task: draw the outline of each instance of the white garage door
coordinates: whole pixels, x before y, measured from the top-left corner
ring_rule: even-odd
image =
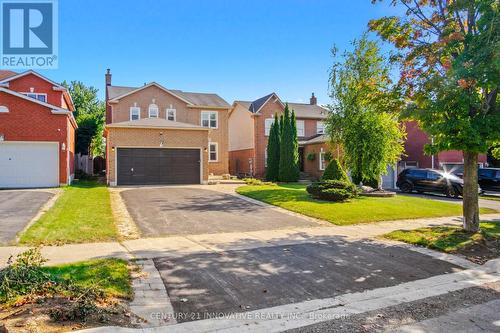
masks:
[[[0,142],[0,188],[15,188],[38,187],[51,187],[60,185],[59,184],[58,143],[46,142]]]
[[[382,176],[382,188],[387,189],[394,189],[396,188],[395,183],[395,170],[393,166],[389,165],[387,167],[387,174]]]

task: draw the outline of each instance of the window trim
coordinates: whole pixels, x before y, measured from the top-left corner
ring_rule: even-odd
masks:
[[[218,157],[219,157],[218,150],[218,143],[216,142],[209,142],[208,157],[208,162],[212,163],[219,162]],[[215,147],[215,149],[216,159],[214,160],[211,159],[211,148],[213,144]]]
[[[316,134],[325,134],[325,122],[323,121],[317,121],[316,124]],[[319,126],[317,126],[321,123],[322,125],[322,130],[320,133],[319,129]]]
[[[218,112],[216,111],[201,111],[200,116],[200,125],[205,128],[216,129],[218,129],[218,123],[219,125],[218,116]],[[208,128],[207,126],[203,126],[203,116],[204,114],[208,114]],[[215,114],[215,116],[216,126],[214,127],[211,126],[211,121],[210,116],[211,114]]]
[[[20,94],[24,94],[26,96],[34,99],[41,102],[48,103],[47,98],[48,98],[47,93],[43,93],[29,92],[23,92]],[[44,96],[46,100],[42,101],[38,99],[38,96]],[[36,97],[35,98],[28,96],[31,95],[36,95]]]
[[[305,137],[305,121],[303,120],[296,120],[297,137]],[[302,135],[299,135],[299,125],[298,127],[299,122],[303,124],[302,129]]]
[[[265,136],[269,136],[270,134],[270,132],[271,128],[274,123],[274,118],[266,118],[264,121],[264,126]],[[267,130],[267,128],[266,124],[270,119],[271,123],[269,126],[269,130]]]
[[[148,118],[159,118],[159,109],[157,104],[153,103],[151,103],[148,107]],[[152,117],[151,114],[151,110],[156,108],[156,116]]]
[[[138,112],[138,119],[136,119],[136,120],[140,120],[141,118],[141,108],[137,106],[131,106],[129,110],[129,117],[130,121],[136,121],[133,119],[132,118],[132,112],[133,110],[137,110]]]
[[[167,108],[166,111],[166,119],[169,120],[169,112],[173,112],[173,118],[175,118],[171,121],[176,121],[176,109],[174,108]]]
[[[319,154],[319,166],[318,166],[320,171],[324,171],[326,168],[326,159],[324,159],[326,152],[322,151],[320,151]]]

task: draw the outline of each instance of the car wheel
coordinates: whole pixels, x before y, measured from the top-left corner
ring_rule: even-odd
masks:
[[[412,189],[412,185],[409,183],[403,183],[400,188],[401,191],[405,193],[411,193]]]
[[[450,198],[453,197],[457,197],[458,194],[456,190],[451,186],[447,187],[445,191],[445,195]]]

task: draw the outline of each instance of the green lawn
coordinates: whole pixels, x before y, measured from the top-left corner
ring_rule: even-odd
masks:
[[[71,280],[77,285],[81,287],[89,287],[96,284],[105,291],[107,296],[124,298],[128,299],[132,299],[133,295],[133,291],[131,285],[131,279],[127,263],[124,259],[102,259],[92,260],[56,266],[43,267],[42,269],[50,274],[57,280],[63,279],[66,280]]]
[[[344,203],[336,203],[312,199],[305,190],[305,185],[288,185],[243,186],[236,189],[238,193],[279,207],[309,216],[328,221],[337,225],[345,225],[390,220],[448,216],[457,216],[462,214],[462,205],[415,197],[398,195],[391,198],[360,197]],[[481,213],[491,213],[496,211],[489,209],[481,209]]]
[[[486,194],[479,197],[482,199],[489,200],[500,201],[500,196],[497,196],[489,195]]]
[[[445,252],[455,252],[478,243],[483,242],[486,237],[489,241],[496,240],[500,240],[500,223],[488,222],[481,222],[481,233],[472,234],[464,231],[461,227],[456,226],[422,228],[413,230],[397,230],[384,235],[384,237],[393,240],[401,241],[412,244],[439,250]]]
[[[63,192],[52,208],[48,211],[25,232],[20,236],[20,243],[34,245],[43,244],[48,245],[52,244],[75,243],[79,243],[103,241],[109,241],[117,239],[117,232],[115,227],[110,204],[110,195],[106,186],[90,181],[79,181],[70,186],[63,188]]]

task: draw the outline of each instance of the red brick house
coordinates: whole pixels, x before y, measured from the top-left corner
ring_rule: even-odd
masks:
[[[398,171],[402,171],[406,168],[412,167],[441,169],[463,171],[463,155],[461,151],[444,151],[434,155],[424,155],[424,145],[430,143],[431,141],[430,137],[421,129],[416,121],[408,121],[406,124],[407,138],[405,142],[405,155],[398,164]],[[486,154],[480,154],[478,160],[479,166],[485,166],[487,162],[487,158]]]
[[[77,125],[73,116],[74,107],[71,97],[66,88],[31,70],[21,73],[1,70],[0,75],[0,188],[52,187],[71,183],[74,175],[74,152],[75,132]]]
[[[285,105],[275,93],[271,93],[254,101],[235,101],[229,114],[229,170],[232,175],[246,175],[261,178],[265,176],[267,143],[270,127],[274,120],[274,115],[283,113]],[[318,106],[316,98],[313,93],[309,104],[297,103],[288,103],[290,109],[295,111],[297,122],[297,128],[299,143],[299,162],[301,172],[315,178],[319,177],[326,164],[325,155],[330,149],[329,145],[323,134],[325,130],[324,121],[328,116],[328,112],[325,108]],[[306,157],[311,154],[317,155],[312,161]]]

